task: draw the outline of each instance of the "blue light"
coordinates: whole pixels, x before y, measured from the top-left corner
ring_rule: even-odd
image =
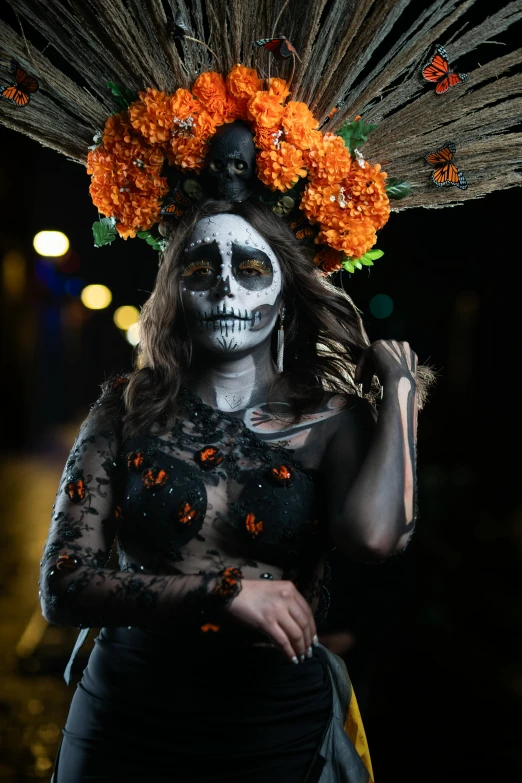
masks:
[[[78,296],[85,285],[85,280],[75,277],[67,280],[65,284],[65,290],[67,294],[74,297]]]
[[[375,318],[384,319],[390,316],[394,309],[394,302],[387,294],[377,294],[370,300],[369,307],[371,313]]]

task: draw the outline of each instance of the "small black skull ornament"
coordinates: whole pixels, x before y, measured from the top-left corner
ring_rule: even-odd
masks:
[[[256,152],[252,134],[248,127],[239,121],[221,126],[211,140],[207,163],[207,173],[211,180],[218,198],[223,198],[233,202],[245,201],[253,192],[255,180],[255,160]]]

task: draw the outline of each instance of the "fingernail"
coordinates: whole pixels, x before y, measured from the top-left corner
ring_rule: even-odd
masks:
[[[307,649],[307,653],[306,654],[308,658],[311,658],[313,655],[313,651],[311,646]]]
[[[295,656],[293,656],[291,660],[292,660],[292,663],[297,664],[299,663],[299,661],[297,657]]]
[[[305,656],[303,653],[300,657],[300,662],[304,662],[305,658]]]
[[[315,634],[313,638],[313,643],[316,648],[319,644],[319,640],[317,634]]]

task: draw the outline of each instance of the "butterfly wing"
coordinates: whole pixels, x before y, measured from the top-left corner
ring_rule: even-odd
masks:
[[[280,54],[281,45],[286,40],[283,38],[273,38],[269,39],[260,39],[253,42],[253,45],[264,48],[276,55]]]
[[[455,153],[456,147],[454,143],[448,140],[440,149],[433,153],[428,154],[424,157],[429,164],[436,165],[443,164],[450,161]]]
[[[448,162],[435,169],[432,175],[432,180],[437,187],[451,186],[455,186],[461,189],[467,189],[467,182],[463,174],[457,168],[455,164],[451,162]]]
[[[442,80],[449,72],[449,65],[447,55],[445,50],[442,46],[436,45],[436,53],[428,63],[423,67],[422,72],[424,78],[428,81],[436,83]]]
[[[39,87],[39,84],[36,78],[31,76],[26,72],[18,65],[14,74],[17,84],[18,88],[22,90],[27,93],[33,93],[37,91]]]
[[[287,38],[283,39],[279,49],[279,56],[284,59],[289,57],[293,55],[299,59],[296,49],[293,45]]]
[[[0,90],[0,95],[8,100],[10,100],[18,106],[22,107],[28,104],[30,99],[29,95],[21,90],[15,85],[10,85]]]
[[[466,74],[458,74],[453,72],[449,72],[443,79],[437,83],[435,90],[436,94],[443,94],[451,87],[463,82],[468,78]]]

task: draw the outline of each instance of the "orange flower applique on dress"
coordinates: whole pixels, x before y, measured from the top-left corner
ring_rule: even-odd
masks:
[[[139,471],[142,469],[144,462],[144,455],[142,451],[138,451],[136,452],[130,452],[127,456],[127,464],[129,469],[135,471]]]
[[[81,564],[80,560],[77,557],[68,555],[60,555],[57,560],[55,566],[58,571],[71,572],[77,569]]]
[[[201,631],[206,632],[210,631],[215,632],[219,631],[220,630],[220,626],[212,623],[207,623],[201,626]]]
[[[292,480],[293,474],[292,469],[284,465],[280,465],[279,467],[273,467],[271,470],[271,474],[274,479],[279,483],[286,486],[290,484]]]
[[[220,449],[212,446],[206,446],[195,454],[195,458],[202,468],[209,469],[218,466],[223,460],[223,456]]]
[[[85,500],[86,494],[86,487],[84,482],[81,478],[77,480],[68,482],[65,487],[65,491],[71,501],[75,503],[81,503]]]
[[[148,468],[142,475],[142,479],[144,486],[148,489],[162,488],[168,480],[168,473],[163,469]]]
[[[264,525],[263,521],[256,522],[254,513],[249,512],[245,519],[245,526],[247,530],[251,534],[253,538],[258,537],[259,533],[263,531]]]
[[[227,598],[237,593],[238,581],[242,579],[243,575],[240,569],[235,567],[226,567],[220,574],[221,578],[213,591],[221,598]]]
[[[191,504],[185,501],[181,505],[177,513],[177,517],[180,523],[186,525],[190,525],[198,516],[198,512],[192,508]]]

